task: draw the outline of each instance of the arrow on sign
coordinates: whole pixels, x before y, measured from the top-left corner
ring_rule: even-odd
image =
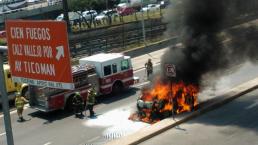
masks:
[[[59,46],[55,48],[57,49],[56,60],[57,58],[58,62],[61,56],[64,57],[64,47],[63,46]]]

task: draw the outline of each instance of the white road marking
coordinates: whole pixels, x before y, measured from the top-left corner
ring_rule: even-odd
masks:
[[[52,144],[52,142],[48,142],[43,145],[48,145]]]
[[[148,82],[144,82],[140,84],[135,85],[132,87],[140,87],[150,83],[150,81],[146,81]]]
[[[258,101],[256,100],[254,103],[246,107],[246,109],[251,109],[257,106],[258,105]]]
[[[98,137],[95,137],[87,141],[88,142],[92,142],[100,138],[100,136],[96,136]]]
[[[3,132],[5,133],[0,133],[0,136],[3,136],[7,133]]]
[[[24,110],[28,108],[29,108],[29,104],[27,104],[24,106]],[[13,114],[17,112],[18,111],[14,110],[9,113],[12,114]],[[1,118],[5,115],[1,114],[0,117]]]

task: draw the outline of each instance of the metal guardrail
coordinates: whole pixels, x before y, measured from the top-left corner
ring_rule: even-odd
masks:
[[[78,43],[74,42],[70,43],[72,55],[75,56],[80,55],[84,55],[86,52],[90,55],[101,51],[102,52],[108,52],[112,50],[113,49],[126,49],[128,45],[129,46],[133,44],[139,44],[143,42],[142,32],[140,28],[127,32],[116,33],[111,35],[97,36],[93,38],[90,38],[79,41]],[[155,29],[147,28],[146,31],[146,38],[149,39],[156,37],[160,37],[166,29],[166,28],[167,27],[165,25],[153,27]],[[76,47],[72,47],[73,45]],[[75,46],[80,46],[78,47]]]
[[[74,57],[78,57],[78,55],[89,55],[100,52],[109,52],[113,50],[117,50],[115,51],[121,50],[121,51],[126,49],[132,45],[135,44],[139,44],[143,43],[143,38],[141,25],[132,29],[128,28],[129,27],[124,28],[122,24],[119,28],[111,30],[107,30],[104,32],[100,33],[96,33],[96,35],[83,36],[83,37],[76,39],[70,40],[70,50],[73,58]],[[146,37],[147,39],[151,39],[161,37],[166,30],[167,24],[165,23],[154,23],[153,25],[151,24],[147,26],[145,30],[146,32]]]
[[[128,31],[121,29],[121,31],[119,31],[113,32],[116,30],[111,30],[111,31],[104,34],[96,35],[92,35],[94,36],[79,39],[71,40],[69,43],[70,47],[70,51],[71,57],[78,57],[86,55],[90,55],[101,52],[109,52],[113,50],[120,51],[125,50],[129,46],[135,44],[141,44],[143,41],[142,33],[142,29],[141,27],[137,27],[132,29]],[[163,24],[156,24],[152,26],[146,27],[146,38],[149,39],[156,38],[162,36],[164,31],[166,30],[166,24],[162,23]],[[7,56],[5,53],[4,60],[5,62],[9,60],[7,60]]]

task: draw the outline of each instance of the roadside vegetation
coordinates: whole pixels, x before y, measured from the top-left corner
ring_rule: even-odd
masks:
[[[70,0],[69,3],[69,11],[77,12],[80,16],[79,20],[72,22],[71,28],[74,33],[87,30],[90,29],[94,29],[108,26],[119,25],[137,21],[141,21],[142,19],[146,20],[151,19],[161,18],[165,12],[167,10],[165,9],[160,9],[153,11],[144,11],[143,13],[140,11],[136,11],[128,15],[119,15],[114,11],[116,11],[116,7],[118,4],[120,0],[109,0],[107,5],[106,0]],[[86,20],[82,13],[87,10],[95,10],[99,13],[103,12],[104,11],[108,9],[109,10],[113,10],[114,12],[106,17],[100,20],[101,21],[96,21],[92,15],[90,19]]]

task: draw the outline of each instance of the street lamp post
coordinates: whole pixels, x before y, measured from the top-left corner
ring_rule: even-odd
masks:
[[[0,84],[3,84],[1,85],[0,86],[0,91],[1,95],[2,103],[4,118],[5,129],[6,133],[7,143],[9,145],[14,145],[12,130],[11,123],[10,115],[9,110],[8,98],[6,90],[4,75],[3,62],[3,54],[6,53],[7,53],[7,47],[0,47]]]

